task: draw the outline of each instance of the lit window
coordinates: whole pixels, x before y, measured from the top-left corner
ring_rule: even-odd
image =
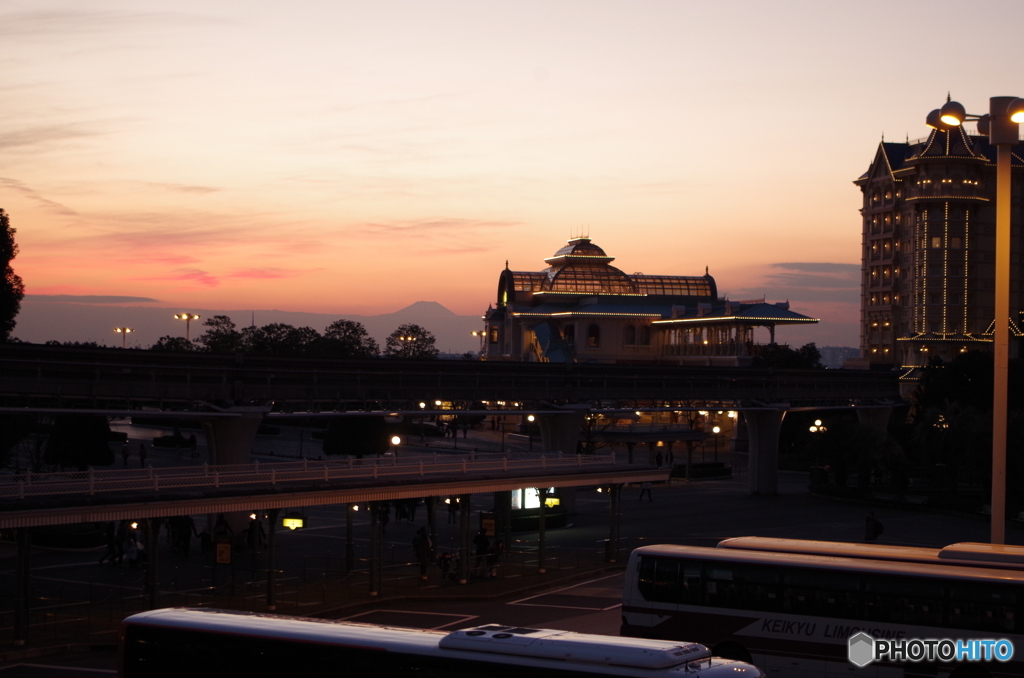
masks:
[[[931,248],[942,248],[942,238],[939,236],[933,236],[931,239]]]
[[[587,348],[598,348],[600,344],[600,329],[598,325],[594,324],[589,326],[587,336]]]

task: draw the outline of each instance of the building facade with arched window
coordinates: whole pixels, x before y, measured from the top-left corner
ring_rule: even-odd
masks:
[[[736,302],[719,298],[715,279],[706,272],[703,276],[630,275],[611,265],[613,259],[589,238],[574,238],[544,262],[549,266],[541,271],[513,271],[506,267],[499,276],[497,299],[485,314],[484,359],[551,362],[586,362],[750,365],[762,344],[755,343],[755,328],[763,328],[773,344],[777,325],[815,323],[819,321],[791,311],[787,303],[767,303],[763,300]]]

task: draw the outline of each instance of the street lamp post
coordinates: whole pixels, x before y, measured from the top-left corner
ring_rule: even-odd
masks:
[[[717,463],[718,459],[717,460],[718,444],[718,439],[721,429],[719,426],[714,426],[712,429],[714,440],[714,462]]]
[[[126,338],[129,333],[135,332],[134,328],[126,327],[118,327],[113,329],[117,333],[122,333],[122,349],[126,348]]]
[[[184,312],[179,314],[175,314],[174,317],[175,319],[184,320],[186,321],[186,340],[190,342],[190,322],[193,320],[197,320],[202,316],[192,313]]]
[[[528,431],[529,443],[529,452],[532,452],[532,437],[533,424],[535,420],[535,416],[531,414],[527,416],[528,425],[527,429]]]
[[[479,337],[479,353],[481,356],[484,352],[485,347],[484,342],[484,338],[486,335],[486,331],[472,331],[471,334],[474,337]]]
[[[1006,476],[1010,302],[1011,201],[1011,156],[1013,146],[1019,143],[1019,123],[1024,122],[1024,100],[1014,97],[990,97],[990,112],[980,116],[968,114],[963,106],[957,102],[947,100],[946,104],[930,113],[925,120],[929,126],[944,131],[954,129],[967,120],[977,120],[979,134],[988,134],[990,143],[997,148],[996,173],[995,301],[994,308],[994,367],[991,506],[991,544],[1005,544]]]

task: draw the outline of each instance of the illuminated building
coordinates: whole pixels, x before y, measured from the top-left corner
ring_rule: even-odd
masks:
[[[924,365],[935,355],[947,361],[963,351],[991,350],[994,300],[995,150],[986,137],[973,134],[959,126],[947,131],[933,130],[927,138],[903,143],[880,142],[868,171],[854,182],[863,191],[862,223],[861,365],[902,366],[905,377],[913,377],[914,367]],[[1013,157],[1014,174],[1013,237],[1014,276],[1011,297],[1013,335],[1020,336],[1020,212],[1018,167],[1023,164],[1024,147],[1017,145]]]
[[[587,237],[574,238],[547,260],[548,268],[538,272],[503,270],[499,276],[497,303],[487,310],[483,355],[488,360],[559,362],[656,363],[707,365],[749,365],[761,345],[755,343],[755,327],[765,328],[773,344],[776,325],[819,322],[790,310],[787,303],[767,303],[763,300],[739,302],[719,298],[715,281],[707,272],[702,276],[630,275],[611,265],[613,259]]]

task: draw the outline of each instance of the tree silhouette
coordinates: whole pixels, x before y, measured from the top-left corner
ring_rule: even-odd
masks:
[[[298,328],[284,323],[273,323],[258,328],[252,327],[244,328],[241,333],[245,351],[254,355],[281,357],[298,356],[310,352],[320,339],[319,333],[314,329],[307,327]]]
[[[439,352],[435,345],[435,337],[431,332],[416,324],[403,324],[396,329],[386,340],[385,356],[392,358],[436,358]]]
[[[753,367],[767,367],[783,369],[825,369],[820,361],[820,353],[815,344],[811,342],[795,350],[778,344],[770,344],[762,347],[761,352],[754,358]]]
[[[84,470],[89,466],[108,466],[114,463],[115,457],[109,446],[110,428],[106,418],[99,415],[85,415],[73,414],[57,416],[53,430],[47,442],[44,457],[44,462],[62,467],[69,466]]]
[[[14,273],[11,263],[18,253],[18,247],[14,238],[16,230],[10,226],[9,218],[6,212],[0,208],[0,256],[0,264],[3,268],[4,279],[0,285],[0,343],[9,341],[16,324],[15,318],[20,310],[20,303],[24,296],[24,285],[22,279]]]
[[[242,352],[244,350],[242,334],[235,329],[235,325],[227,315],[215,315],[205,320],[202,325],[208,329],[196,340],[208,351],[221,354]]]
[[[328,326],[319,344],[319,353],[329,357],[352,358],[374,357],[378,355],[380,351],[379,346],[375,340],[369,336],[364,326],[359,322],[343,319],[339,319]]]
[[[361,459],[364,455],[380,455],[388,450],[389,442],[386,422],[383,417],[371,416],[345,416],[341,417],[333,417],[323,440],[323,452],[328,455],[351,455]]]
[[[168,352],[185,352],[196,351],[197,348],[195,344],[183,337],[167,335],[159,338],[157,342],[149,348],[150,350]]]

